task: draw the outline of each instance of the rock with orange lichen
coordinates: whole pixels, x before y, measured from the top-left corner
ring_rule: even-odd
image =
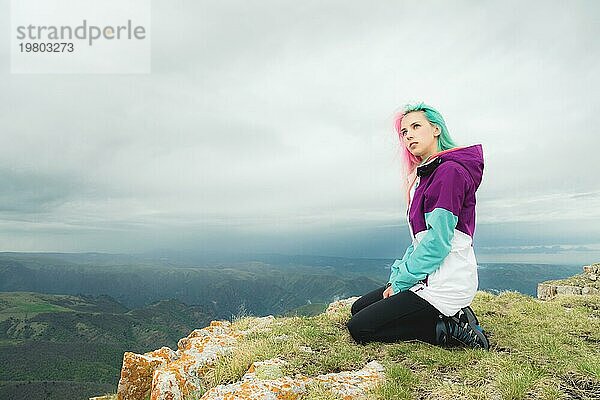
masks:
[[[201,400],[275,400],[279,399],[292,400],[298,399],[306,392],[306,388],[309,378],[299,375],[295,378],[283,376],[281,369],[285,364],[284,360],[277,358],[258,362],[254,362],[238,382],[231,384],[223,385],[219,385],[207,391],[201,398]]]
[[[322,375],[312,378],[297,374],[294,378],[287,376],[272,377],[273,373],[261,374],[261,370],[271,371],[275,369],[279,371],[285,362],[278,358],[260,362],[253,363],[246,374],[236,383],[225,385],[219,385],[209,390],[202,396],[201,400],[252,400],[256,399],[269,400],[276,400],[280,399],[291,400],[298,399],[307,393],[307,386],[313,383],[321,383],[329,390],[345,399],[365,399],[367,390],[380,383],[384,380],[384,368],[379,362],[372,361],[359,371],[347,371]]]
[[[117,391],[117,400],[144,399],[146,395],[151,389],[152,376],[154,371],[159,368],[178,358],[177,354],[171,349],[167,347],[162,348],[142,355],[129,352],[124,353],[123,361],[123,365]]]
[[[282,367],[286,365],[285,361],[279,358],[275,358],[267,360],[260,362],[254,362],[250,367],[246,373],[242,376],[241,381],[261,379],[275,379],[279,378],[283,376]]]
[[[336,313],[342,309],[346,307],[350,306],[360,297],[351,297],[349,298],[340,300],[330,303],[325,312],[328,315]]]
[[[306,393],[306,388],[308,377],[303,379],[287,377],[283,377],[275,380],[247,380],[227,385],[219,385],[206,392],[200,399],[202,400],[293,400],[301,398],[302,395]]]
[[[183,400],[185,391],[189,393],[190,389],[186,381],[186,377],[180,375],[179,371],[168,366],[167,368],[155,370],[152,381],[152,386],[151,399]]]
[[[385,379],[384,368],[378,361],[371,361],[364,366],[361,370],[355,371],[345,371],[338,373],[332,373],[318,376],[313,380],[322,383],[324,387],[339,395],[344,399],[366,399],[366,391],[372,387],[380,383]]]
[[[178,344],[178,352],[180,357],[175,361],[154,372],[151,396],[151,400],[164,400],[179,399],[190,395],[200,390],[201,377],[206,368],[214,363],[217,357],[232,350],[237,340],[240,335],[231,329],[231,323],[227,321],[212,321],[209,327],[194,331],[187,337],[180,340]]]
[[[235,348],[238,339],[250,333],[269,330],[276,319],[272,316],[251,319],[247,330],[235,330],[230,321],[212,321],[209,326],[192,331],[188,336],[179,340],[177,352],[165,347],[142,355],[125,352],[118,392],[118,400],[145,400],[149,393],[151,400],[183,400],[201,394],[204,374],[211,368],[218,357],[231,351]],[[364,399],[368,389],[384,380],[383,366],[373,360],[359,371],[347,371],[310,377],[299,374],[293,377],[284,375],[283,370],[286,362],[278,357],[268,360],[253,363],[241,379],[237,382],[212,388],[202,395],[202,400],[269,399],[294,400],[299,399],[308,393],[309,386],[317,383],[345,399]],[[325,312],[330,315],[337,314],[350,306],[358,297],[332,302]],[[315,351],[307,346],[299,346],[300,351],[310,353]],[[281,335],[274,338],[278,340],[289,340],[288,335]]]
[[[272,316],[254,318],[251,329],[243,331],[237,331],[233,329],[230,321],[212,321],[208,327],[195,330],[186,337],[179,340],[177,352],[166,347],[141,355],[129,352],[125,353],[118,390],[118,400],[144,400],[149,392],[152,400],[171,400],[182,399],[199,391],[202,377],[207,368],[213,364],[217,357],[232,350],[238,338],[255,331],[268,329],[269,325],[276,319]]]

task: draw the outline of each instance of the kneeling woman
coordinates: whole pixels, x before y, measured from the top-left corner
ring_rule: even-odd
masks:
[[[489,343],[470,306],[478,287],[477,265],[471,241],[475,230],[475,193],[482,180],[483,168],[482,145],[457,147],[449,135],[444,120],[436,109],[421,103],[407,106],[396,118],[395,127],[401,142],[406,175],[407,197],[407,218],[412,241],[401,260],[394,260],[387,285],[362,296],[352,306],[352,316],[347,326],[352,337],[359,343],[374,341],[391,342],[402,340],[418,340],[444,346],[458,345],[488,349]]]

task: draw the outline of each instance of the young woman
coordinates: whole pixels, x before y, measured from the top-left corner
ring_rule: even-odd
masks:
[[[438,111],[423,103],[407,106],[395,119],[395,128],[400,140],[406,176],[407,218],[412,241],[401,260],[394,260],[387,285],[362,296],[352,306],[352,316],[347,326],[352,337],[359,343],[374,341],[389,342],[414,339],[443,346],[461,345],[476,348],[489,349],[489,343],[470,306],[478,287],[477,265],[471,241],[475,230],[475,193],[481,182],[483,171],[483,154],[481,144],[458,148],[449,135],[444,120]]]

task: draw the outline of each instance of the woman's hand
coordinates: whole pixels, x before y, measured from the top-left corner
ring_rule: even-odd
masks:
[[[393,295],[394,293],[392,287],[393,286],[389,286],[383,293],[383,297],[384,299],[389,297]]]

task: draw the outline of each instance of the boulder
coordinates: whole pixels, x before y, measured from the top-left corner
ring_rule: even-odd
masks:
[[[117,400],[130,400],[144,399],[151,388],[153,376],[155,370],[178,358],[177,354],[171,349],[167,347],[162,348],[142,355],[130,352],[124,352],[123,363],[117,391]]]
[[[354,399],[359,400],[366,399],[366,391],[385,379],[383,366],[378,361],[371,361],[360,370],[326,374],[312,378],[299,374],[294,377],[286,376],[279,376],[282,368],[286,362],[279,358],[253,363],[243,377],[238,382],[225,385],[219,385],[209,390],[202,396],[200,400],[217,400],[228,399],[232,400],[277,399],[293,400],[302,398],[307,394],[309,384],[319,383],[343,399]],[[269,373],[261,373],[261,371],[269,371]]]
[[[548,281],[538,284],[537,293],[538,299],[549,300],[558,295],[596,295],[600,294],[600,283],[598,280],[598,276],[600,268],[600,264],[593,264],[588,266],[583,266],[583,274],[576,275],[572,277],[560,280]]]
[[[269,325],[276,319],[272,316],[254,318],[251,329],[243,331],[237,331],[233,330],[229,321],[212,321],[208,327],[194,330],[186,337],[179,340],[177,352],[165,347],[142,355],[129,352],[125,352],[117,394],[117,400],[145,400],[149,393],[152,400],[183,400],[198,392],[201,388],[202,378],[208,367],[212,365],[220,355],[231,351],[240,337],[255,331],[269,329]]]

